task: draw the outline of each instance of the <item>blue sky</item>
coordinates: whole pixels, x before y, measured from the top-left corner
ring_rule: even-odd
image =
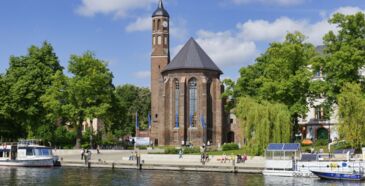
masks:
[[[88,50],[95,52],[97,57],[106,61],[114,76],[114,84],[119,85],[127,83],[148,87],[150,83],[150,62],[151,40],[150,17],[157,5],[157,0],[64,0],[60,1],[52,0],[5,0],[0,2],[0,73],[5,73],[11,55],[17,56],[26,54],[28,46],[39,45],[44,41],[49,41],[53,46],[61,64],[66,67],[71,54],[81,54]],[[308,37],[307,41],[317,45],[321,44],[322,35],[330,30],[336,30],[336,26],[327,24],[327,19],[335,12],[349,14],[365,10],[365,0],[231,0],[164,0],[165,7],[169,12],[171,19],[171,45],[172,57],[190,37],[194,37],[203,48],[224,72],[223,78],[237,78],[241,67],[254,63],[254,59],[267,48],[269,43],[275,41],[281,41],[287,32],[300,31]]]

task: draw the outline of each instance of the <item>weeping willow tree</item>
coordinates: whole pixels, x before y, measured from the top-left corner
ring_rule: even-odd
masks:
[[[243,132],[246,138],[246,148],[249,154],[256,155],[262,155],[265,149],[269,143],[286,143],[290,141],[292,128],[291,117],[289,109],[285,105],[277,103],[273,103],[266,101],[258,101],[250,97],[241,97],[238,101],[236,108],[236,114],[242,126]]]
[[[362,93],[361,88],[359,84],[351,83],[346,83],[342,89],[338,97],[339,115],[339,132],[340,138],[345,140],[350,143],[352,147],[361,148],[365,141],[365,100]]]

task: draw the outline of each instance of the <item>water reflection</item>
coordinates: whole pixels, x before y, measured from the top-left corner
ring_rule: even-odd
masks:
[[[266,176],[250,174],[215,173],[209,172],[175,171],[152,171],[144,170],[142,171],[132,170],[92,168],[93,169],[81,168],[48,168],[44,169],[40,168],[10,168],[0,167],[0,186],[5,185],[32,185],[36,186],[43,185],[55,186],[60,185],[91,185],[95,186],[102,185],[122,185],[120,186],[131,185],[161,186],[168,185],[190,185],[188,186],[196,185],[201,186],[242,185],[254,186],[269,185],[292,186],[301,185],[335,185],[352,186],[365,185],[365,182],[354,182],[324,181],[313,178],[303,178],[281,177]]]
[[[264,181],[265,185],[272,186],[280,185],[285,186],[306,186],[304,185],[311,186],[335,186],[339,185],[344,186],[365,186],[365,182],[347,181],[327,180],[322,180],[318,178],[300,178],[286,177],[268,176],[264,176]]]

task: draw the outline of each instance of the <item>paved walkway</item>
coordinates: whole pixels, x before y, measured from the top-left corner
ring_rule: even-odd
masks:
[[[179,155],[153,154],[147,154],[147,151],[140,151],[141,157],[143,164],[144,168],[155,169],[165,169],[170,168],[174,170],[184,170],[182,169],[191,170],[196,168],[205,171],[222,171],[226,172],[228,171],[232,172],[232,169],[247,170],[251,170],[249,172],[256,173],[261,171],[264,167],[264,161],[263,157],[248,157],[248,160],[244,163],[234,163],[234,167],[232,161],[226,161],[225,163],[219,160],[223,157],[221,156],[210,156],[210,161],[205,163],[204,166],[200,161],[200,155],[184,155],[180,160]],[[92,150],[92,154],[91,163],[100,167],[104,166],[108,167],[116,165],[120,165],[125,168],[136,168],[136,161],[129,160],[129,156],[135,151],[121,150],[101,150],[99,155],[95,150]],[[62,164],[65,165],[75,165],[82,166],[84,162],[81,158],[81,150],[58,150],[53,153],[59,156]]]

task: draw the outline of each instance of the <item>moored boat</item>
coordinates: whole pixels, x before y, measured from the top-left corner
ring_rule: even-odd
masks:
[[[0,147],[0,166],[6,166],[29,167],[52,167],[58,162],[58,158],[54,155],[53,157],[52,148],[40,145],[36,143],[36,140],[22,140],[17,143],[3,143]]]
[[[312,173],[322,179],[337,180],[346,180],[359,181],[364,179],[365,178],[363,172],[361,171],[344,172],[324,171],[317,171],[311,170]]]

